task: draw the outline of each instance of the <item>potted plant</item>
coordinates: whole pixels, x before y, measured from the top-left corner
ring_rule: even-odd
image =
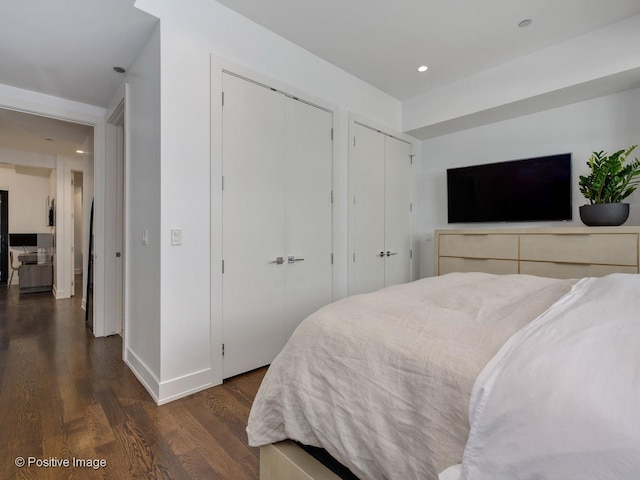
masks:
[[[587,163],[590,169],[589,175],[579,177],[579,190],[590,203],[579,208],[581,220],[587,225],[592,226],[619,226],[627,220],[629,213],[629,204],[621,202],[634,192],[640,183],[640,162],[637,158],[633,161],[627,162],[627,157],[638,145],[634,145],[626,150],[620,150],[610,155],[602,151],[593,153]]]

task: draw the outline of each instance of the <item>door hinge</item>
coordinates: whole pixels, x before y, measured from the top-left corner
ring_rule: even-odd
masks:
[[[410,161],[411,166],[413,164],[413,160],[415,155],[414,154],[410,154],[412,155],[409,155]]]
[[[353,256],[353,260],[352,260],[354,264],[356,261],[356,255],[354,251]]]
[[[224,92],[222,92],[221,97],[221,104],[223,108],[224,106],[225,95]]]
[[[330,137],[333,142],[334,139],[334,130],[335,129],[331,128]]]
[[[225,352],[225,345],[223,342],[222,347],[222,356],[224,356]]]
[[[412,212],[413,211],[413,207],[411,202],[410,205],[410,210],[408,211]]]
[[[332,205],[334,202],[334,194],[333,189],[330,194],[330,199]]]
[[[224,260],[222,260],[222,274],[226,273],[225,272],[225,267]]]
[[[413,251],[411,248],[410,253],[410,259],[414,258],[413,257]]]
[[[356,147],[356,137],[354,136],[353,142],[353,146]]]
[[[334,263],[334,255],[335,254],[331,253],[331,265],[335,264]]]
[[[226,178],[223,176],[221,178],[221,183],[222,189],[224,192],[225,183],[224,179]]]

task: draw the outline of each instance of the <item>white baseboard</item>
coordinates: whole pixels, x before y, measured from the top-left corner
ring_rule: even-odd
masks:
[[[128,348],[126,348],[124,361],[149,393],[155,402],[158,404],[159,394],[159,381],[156,376],[139,358],[139,357]]]
[[[212,369],[207,369],[164,382],[160,382],[157,377],[128,347],[125,354],[125,362],[152,397],[156,404],[162,405],[209,388],[215,386],[212,382]]]
[[[157,403],[160,405],[182,398],[214,386],[212,382],[212,369],[206,369],[188,375],[160,383],[160,395]]]

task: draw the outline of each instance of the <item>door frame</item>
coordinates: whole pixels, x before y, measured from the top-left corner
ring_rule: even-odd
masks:
[[[338,170],[335,159],[339,158],[341,113],[345,113],[335,104],[269,76],[212,54],[210,58],[211,74],[211,197],[210,211],[211,215],[210,227],[211,237],[211,288],[210,305],[211,359],[211,385],[220,385],[223,379],[222,366],[223,323],[222,318],[222,228],[223,224],[222,197],[222,78],[225,71],[232,74],[281,91],[333,112],[333,142],[332,163],[334,200],[333,207],[333,250],[334,254],[333,275],[333,299],[339,298],[342,284],[341,279],[346,277],[346,267],[338,259],[347,253],[342,251],[344,242],[341,236],[341,222],[347,220],[336,213],[341,211],[341,194],[340,189],[345,188],[338,179],[346,177],[346,173]]]
[[[107,210],[105,203],[105,185],[104,181],[105,151],[105,109],[103,108],[59,98],[4,85],[0,85],[0,107],[35,115],[46,116],[76,123],[85,124],[93,127],[94,150],[93,155],[94,177],[94,196],[96,200],[96,268],[95,287],[94,336],[99,337],[104,336],[105,308],[110,302],[105,300],[104,289],[105,280],[104,265],[104,246],[105,214]]]
[[[123,92],[118,98],[116,105],[111,111],[107,118],[106,125],[106,146],[107,164],[105,170],[107,183],[112,186],[109,190],[109,203],[112,207],[108,212],[107,221],[111,228],[112,233],[105,237],[106,253],[113,261],[107,262],[106,268],[109,280],[104,287],[108,295],[113,301],[107,308],[108,319],[105,323],[105,335],[117,334],[125,338],[126,322],[126,205],[126,164],[128,156],[127,151],[128,147],[126,139],[127,111],[126,105],[127,91],[126,83]],[[127,343],[123,341],[123,359]]]

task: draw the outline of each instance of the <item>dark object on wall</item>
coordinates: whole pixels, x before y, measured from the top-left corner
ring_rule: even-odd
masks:
[[[6,284],[9,277],[9,263],[8,259],[9,243],[8,218],[9,191],[4,190],[0,190],[0,284]]]
[[[88,327],[93,331],[93,316],[90,310],[92,307],[92,303],[93,271],[93,251],[94,247],[93,242],[93,230],[94,208],[94,202],[92,201],[90,216],[89,239],[88,259],[86,287],[85,310],[85,321]]]
[[[590,226],[617,226],[621,225],[629,218],[629,203],[604,203],[600,204],[584,205],[579,207],[580,218],[585,225]]]
[[[448,223],[487,222],[563,221],[572,219],[571,153],[449,169],[447,171]]]
[[[47,211],[47,226],[51,226],[49,227],[55,226],[55,199],[47,197],[46,201]]]
[[[10,247],[37,247],[38,243],[38,233],[9,233],[9,241]]]

